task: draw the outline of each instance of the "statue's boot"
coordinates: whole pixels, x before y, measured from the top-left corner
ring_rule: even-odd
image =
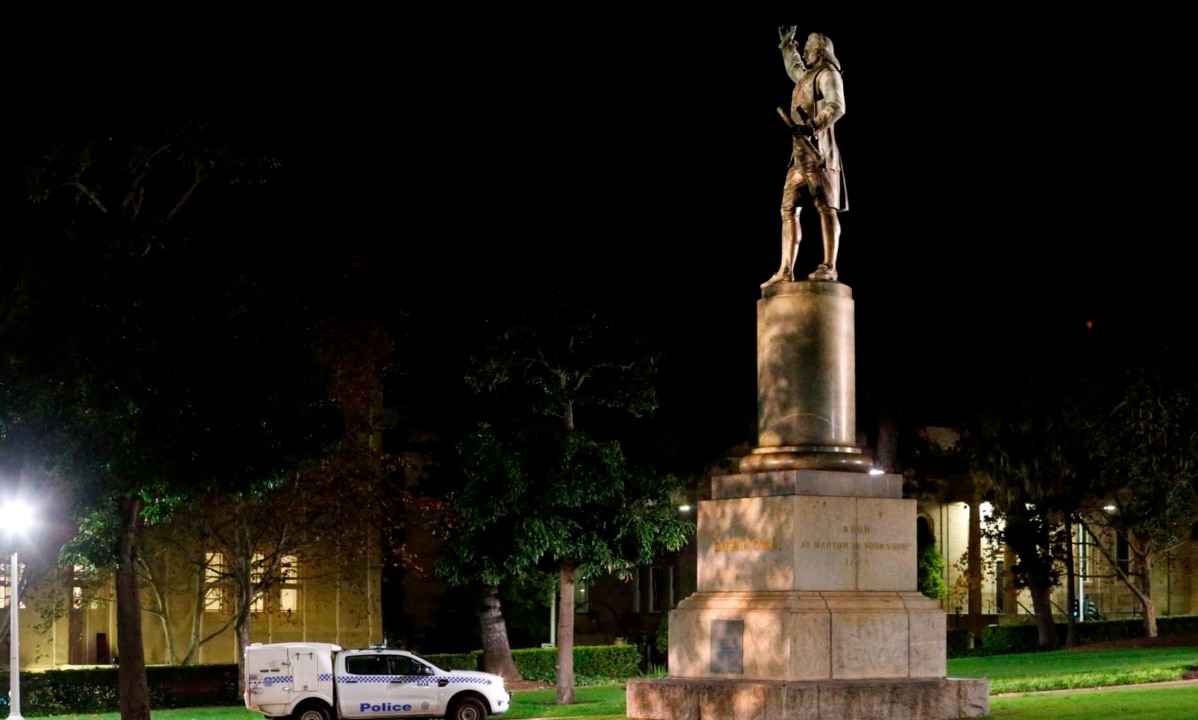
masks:
[[[795,266],[801,234],[798,217],[800,209],[796,208],[793,213],[783,210],[782,221],[781,261],[779,270],[760,286],[764,288],[780,282],[793,282]]]
[[[808,276],[810,280],[825,281],[837,281],[836,261],[838,253],[840,226],[837,211],[828,209],[820,212],[822,237],[824,253],[824,262],[820,264],[816,270]]]

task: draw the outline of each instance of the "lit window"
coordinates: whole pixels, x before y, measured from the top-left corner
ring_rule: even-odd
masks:
[[[660,613],[667,612],[674,607],[673,568],[670,566],[648,566],[639,569],[637,581],[634,585],[634,612]]]
[[[279,599],[279,611],[293,613],[299,610],[298,559],[293,555],[287,555],[282,558],[279,571],[281,582],[281,587]]]
[[[0,608],[9,608],[11,600],[11,580],[9,574],[9,564],[0,564],[0,583],[3,587],[0,591]],[[26,565],[22,562],[19,566],[20,573],[23,573]],[[18,604],[21,609],[25,609],[25,604],[23,600]]]
[[[280,612],[293,613],[298,610],[299,602],[298,565],[296,555],[283,555],[280,560],[276,578],[278,587],[276,609]],[[251,582],[256,589],[262,583],[266,573],[267,558],[263,553],[255,553],[251,565]],[[268,591],[260,591],[255,594],[251,607],[252,612],[258,613],[268,611]]]
[[[206,586],[204,608],[206,612],[223,612],[225,608],[225,596],[224,589],[221,585],[225,575],[225,565],[222,553],[205,553],[204,582]]]
[[[574,591],[575,613],[585,613],[589,612],[589,589],[585,578],[576,581]]]
[[[266,596],[257,587],[261,581],[263,573],[262,568],[265,559],[263,553],[254,553],[252,557],[250,576],[251,582],[251,591],[253,595],[251,602],[251,612],[256,613],[260,613],[266,611]]]

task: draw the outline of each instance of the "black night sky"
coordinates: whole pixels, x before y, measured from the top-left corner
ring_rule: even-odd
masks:
[[[445,334],[422,346],[429,355],[460,345],[461,319],[546,280],[602,304],[628,310],[666,349],[661,423],[705,424],[711,443],[748,440],[755,406],[755,302],[778,261],[778,205],[790,142],[774,108],[787,102],[791,86],[778,55],[776,25],[753,25],[716,16],[656,21],[609,15],[570,20],[531,14],[417,21],[361,17],[312,18],[265,34],[224,28],[199,47],[183,42],[150,52],[121,45],[91,56],[91,72],[63,59],[25,68],[14,91],[31,124],[49,113],[88,113],[97,104],[200,106],[274,125],[285,139],[285,167],[250,221],[279,261],[350,247],[361,253],[380,302],[412,306]],[[984,374],[1014,357],[1050,353],[1064,340],[1098,332],[1134,343],[1166,337],[1188,344],[1195,303],[1187,291],[1193,151],[1190,60],[1172,38],[1182,19],[1165,14],[1031,19],[1004,6],[937,13],[906,10],[809,13],[787,21],[830,36],[843,66],[847,113],[837,127],[852,207],[844,216],[839,274],[857,299],[858,401],[920,415],[926,423],[953,423]],[[799,270],[806,274],[818,263],[818,220],[808,211]]]

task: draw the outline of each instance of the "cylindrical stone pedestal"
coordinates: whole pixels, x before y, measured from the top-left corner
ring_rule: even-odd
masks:
[[[854,308],[851,287],[837,282],[803,282],[773,284],[765,289],[758,305],[758,447],[741,461],[741,472],[792,469],[824,469],[866,472],[871,464],[856,445]]]

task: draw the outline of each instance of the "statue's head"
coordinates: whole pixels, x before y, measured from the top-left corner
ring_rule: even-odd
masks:
[[[821,33],[811,33],[808,37],[804,48],[803,59],[807,65],[812,66],[822,61],[828,62],[839,71],[840,65],[834,54],[831,39]]]

